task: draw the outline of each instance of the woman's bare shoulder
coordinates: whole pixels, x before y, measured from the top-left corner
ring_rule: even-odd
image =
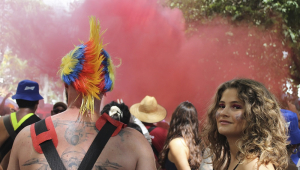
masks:
[[[275,170],[274,166],[272,166],[274,165],[270,163],[266,165],[262,164],[263,165],[258,166],[258,158],[254,158],[256,159],[246,159],[243,163],[239,165],[237,169],[240,170]]]
[[[172,139],[169,143],[169,147],[170,149],[173,148],[175,149],[179,147],[187,147],[186,143],[185,142],[184,138],[179,137],[177,138]]]

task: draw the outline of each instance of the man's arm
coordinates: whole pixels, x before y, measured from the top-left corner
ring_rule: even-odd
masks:
[[[10,93],[6,94],[6,95],[3,99],[0,105],[0,115],[2,116],[6,114],[5,109],[5,102],[7,98],[12,94]]]
[[[24,146],[25,148],[24,141],[27,141],[23,139],[29,138],[28,137],[30,134],[30,130],[29,132],[30,126],[28,126],[26,127],[20,131],[18,135],[16,136],[11,152],[8,168],[8,170],[20,170],[19,159],[19,154],[22,154],[22,150],[21,150]],[[24,152],[23,154],[26,155]]]

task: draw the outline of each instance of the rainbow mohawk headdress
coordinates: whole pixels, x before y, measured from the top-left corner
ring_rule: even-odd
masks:
[[[61,78],[66,84],[71,85],[79,92],[83,95],[82,104],[80,108],[80,113],[84,113],[89,110],[93,115],[94,111],[94,98],[99,99],[100,101],[99,95],[101,92],[105,94],[107,92],[113,90],[114,84],[114,66],[111,59],[109,55],[103,48],[102,40],[100,36],[100,24],[98,20],[94,17],[90,17],[90,36],[89,41],[76,47],[65,56],[62,58],[62,62],[60,66],[60,70]]]

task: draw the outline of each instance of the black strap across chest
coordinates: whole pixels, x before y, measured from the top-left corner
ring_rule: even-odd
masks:
[[[16,136],[16,132],[15,132],[11,122],[10,119],[10,115],[8,115],[3,117],[4,125],[6,129],[9,134],[9,135],[8,139],[4,142],[0,149],[0,162],[1,162],[7,153],[11,150],[14,140]]]
[[[108,121],[107,121],[97,134],[95,138],[78,168],[78,170],[91,170],[94,166],[94,165],[105,146],[111,136],[117,128],[117,127],[112,124]],[[54,145],[52,140],[48,140],[40,144],[42,150],[44,154],[51,169],[56,170],[66,170],[66,169]],[[38,135],[46,131],[48,131],[46,125],[45,120],[41,120],[35,124],[35,129],[36,135]]]

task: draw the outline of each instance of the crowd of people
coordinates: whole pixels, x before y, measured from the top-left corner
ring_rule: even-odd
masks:
[[[299,114],[297,108],[289,102],[289,110],[282,109],[274,96],[263,84],[251,79],[238,78],[222,83],[217,90],[205,116],[205,120],[200,123],[197,110],[191,102],[185,101],[179,104],[172,114],[168,129],[157,126],[157,123],[161,122],[167,117],[167,111],[163,106],[159,105],[155,97],[147,96],[139,102],[129,108],[122,100],[112,101],[101,109],[101,100],[106,93],[113,90],[115,77],[114,72],[114,66],[108,53],[104,50],[101,37],[99,21],[91,16],[90,21],[90,36],[89,41],[77,46],[63,57],[59,72],[65,88],[67,103],[59,102],[54,105],[50,116],[42,120],[35,114],[39,101],[44,98],[39,94],[39,83],[29,80],[24,80],[19,83],[15,94],[11,97],[16,100],[19,107],[15,112],[0,117],[0,170],[30,170],[34,169],[45,170],[50,169],[54,170],[75,169],[85,170],[92,169],[132,169],[153,170],[157,169],[178,170],[298,170],[298,148],[300,144]]]

